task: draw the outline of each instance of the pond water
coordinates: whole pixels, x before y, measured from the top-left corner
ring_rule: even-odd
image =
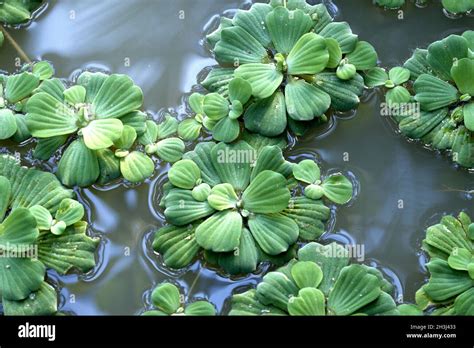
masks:
[[[287,154],[291,159],[315,158],[321,163],[323,172],[344,171],[356,179],[359,188],[357,196],[348,206],[338,208],[336,217],[331,225],[331,235],[324,238],[360,244],[365,248],[366,262],[380,265],[407,301],[413,301],[415,292],[424,281],[420,245],[426,227],[435,222],[445,213],[457,213],[463,209],[474,217],[473,195],[466,192],[474,188],[474,175],[455,167],[446,156],[432,152],[398,134],[389,119],[380,116],[381,92],[372,92],[365,97],[356,113],[333,118],[329,127],[311,129]],[[31,59],[45,59],[53,62],[58,77],[74,77],[82,69],[98,69],[130,75],[145,93],[145,108],[155,114],[164,108],[173,108],[182,113],[182,98],[192,89],[200,70],[215,63],[202,43],[203,34],[214,15],[249,4],[238,0],[137,0],[131,1],[51,0],[38,21],[22,31],[11,30],[11,34]],[[167,167],[161,166],[147,183],[135,187],[115,186],[77,190],[81,201],[87,206],[93,232],[102,236],[98,267],[88,275],[60,277],[50,273],[60,284],[63,309],[80,315],[125,314],[139,314],[147,300],[147,290],[167,279],[172,279],[191,292],[189,297],[207,297],[221,309],[227,297],[236,289],[258,283],[262,270],[245,278],[229,279],[203,267],[197,262],[188,269],[177,272],[166,270],[151,250],[152,232],[163,225],[163,218],[157,204],[161,185],[166,179]],[[402,20],[397,11],[387,11],[371,5],[371,0],[334,0],[339,9],[338,20],[349,21],[354,32],[375,46],[383,65],[389,67],[403,63],[416,47],[425,47],[431,42],[447,35],[474,28],[474,17],[451,20],[444,16],[438,3],[421,9],[410,3],[405,7]],[[7,43],[0,53],[0,69],[14,71],[17,54]],[[29,151],[30,144],[13,150]],[[0,148],[10,144],[2,142]],[[46,168],[50,164],[38,164]]]

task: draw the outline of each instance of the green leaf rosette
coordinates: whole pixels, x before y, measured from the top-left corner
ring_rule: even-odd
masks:
[[[84,209],[80,203],[72,199],[73,192],[64,188],[54,175],[23,167],[11,156],[3,155],[0,158],[0,253],[0,297],[5,315],[49,315],[57,312],[57,292],[45,279],[46,269],[52,269],[62,275],[74,270],[86,273],[95,266],[95,252],[100,241],[87,235],[87,223],[83,221]]]
[[[97,183],[104,184],[121,177],[133,183],[142,182],[154,173],[154,163],[148,155],[134,148],[138,137],[144,137],[152,121],[147,121],[147,115],[140,111],[143,101],[142,91],[129,77],[124,75],[84,72],[78,78],[74,86],[67,88],[63,82],[57,79],[53,79],[41,85],[27,103],[26,125],[38,142],[34,154],[37,159],[47,160],[60,148],[63,152],[59,161],[57,174],[63,185],[85,187]],[[159,150],[169,154],[170,144],[163,149]]]
[[[217,30],[206,37],[220,66],[212,69],[202,84],[212,94],[208,101],[211,106],[202,110],[206,116],[219,122],[217,129],[213,129],[215,139],[229,142],[236,138],[238,129],[235,119],[242,114],[245,127],[249,131],[270,137],[277,136],[285,132],[288,128],[298,135],[308,122],[313,120],[326,121],[325,114],[330,108],[334,111],[347,111],[357,107],[364,88],[364,82],[359,73],[375,67],[377,63],[377,53],[369,43],[360,40],[353,34],[349,25],[344,22],[334,22],[323,4],[311,6],[304,1],[272,1],[268,4],[256,3],[248,10],[238,10],[233,19],[223,18]],[[236,104],[232,85],[237,83],[235,79],[246,81],[250,88],[242,86],[238,89],[244,92],[246,105],[242,111],[240,105],[242,101]],[[247,99],[247,90],[251,92],[251,98]],[[221,95],[221,100],[215,95]]]
[[[187,316],[216,316],[216,311],[215,306],[206,300],[198,300],[190,302],[183,302],[184,296],[180,295],[180,291],[176,285],[169,283],[162,283],[153,290],[151,294],[151,301],[153,308],[145,311],[142,315],[147,316],[174,316],[178,315]]]
[[[468,30],[461,35],[452,35],[433,43],[426,49],[417,49],[409,60],[405,62],[404,67],[396,67],[391,69],[388,74],[382,68],[375,68],[368,71],[365,75],[366,84],[370,86],[385,86],[387,90],[386,97],[387,105],[399,127],[400,132],[409,138],[417,140],[435,150],[446,151],[451,155],[453,161],[463,167],[470,169],[474,168],[474,57],[473,53],[474,45],[474,32]],[[397,113],[393,112],[397,106]]]
[[[348,315],[397,315],[399,311],[391,295],[392,289],[391,285],[376,268],[358,264],[351,264],[347,249],[335,242],[325,246],[312,242],[301,248],[298,252],[297,258],[292,260],[285,266],[266,274],[256,288],[232,296],[230,315],[280,315],[303,316]]]
[[[430,276],[429,280],[417,293],[417,307],[421,310],[425,310],[434,315],[474,315],[474,224],[466,213],[461,212],[457,218],[450,215],[444,216],[438,224],[429,227],[426,231],[426,237],[423,241],[423,249],[431,259],[426,265]]]
[[[194,151],[185,154],[182,160],[175,163],[168,172],[169,182],[164,189],[164,195],[161,202],[168,225],[158,230],[155,236],[153,247],[163,258],[166,265],[173,268],[183,268],[195,260],[202,249],[207,262],[231,274],[246,274],[256,270],[260,262],[283,263],[293,256],[295,243],[299,240],[314,240],[325,232],[325,223],[330,215],[329,209],[321,199],[325,196],[334,202],[344,204],[352,197],[352,185],[346,183],[346,177],[332,175],[321,183],[323,196],[309,198],[293,190],[298,165],[293,165],[284,159],[280,147],[276,145],[266,145],[256,150],[243,140],[232,144],[206,142],[198,144]],[[317,185],[319,172],[310,183]]]

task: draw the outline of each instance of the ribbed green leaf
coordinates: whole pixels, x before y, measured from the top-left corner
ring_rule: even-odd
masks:
[[[407,69],[402,67],[395,67],[389,70],[389,79],[396,85],[400,85],[406,82],[410,79],[410,70]]]
[[[53,218],[50,212],[45,208],[39,205],[37,205],[30,208],[29,209],[30,213],[35,217],[37,224],[37,228],[40,230],[50,230],[51,227],[53,222]]]
[[[389,78],[388,75],[384,69],[379,67],[374,67],[376,68],[371,69],[365,73],[364,78],[365,84],[370,88],[374,88],[379,86],[383,86]]]
[[[37,88],[40,82],[39,78],[33,74],[28,72],[24,72],[16,75],[9,76],[6,83],[5,90],[5,97],[9,103],[13,104],[18,102],[22,100],[31,95],[35,88]]]
[[[330,95],[332,108],[338,111],[348,111],[357,107],[360,101],[359,97],[362,95],[364,88],[364,80],[360,75],[356,74],[355,77],[350,80],[340,80],[335,73],[321,73],[315,76],[315,80],[312,84],[321,89],[325,92]]]
[[[260,63],[268,61],[268,55],[266,49],[258,42],[259,41],[241,27],[230,27],[221,31],[221,40],[216,45],[214,50],[216,58],[221,64],[231,64],[234,66],[251,63]]]
[[[153,160],[145,154],[141,152],[137,151],[133,151],[125,157],[121,159],[120,164],[120,170],[124,178],[129,181],[133,183],[138,183],[143,181],[152,176],[155,169],[155,166]]]
[[[39,62],[34,64],[32,71],[34,75],[35,75],[42,81],[49,79],[53,76],[55,71],[53,67],[49,62],[45,61],[41,61]]]
[[[0,197],[0,223],[2,222],[5,216],[7,209],[8,209],[11,197],[11,186],[10,181],[6,178],[2,176],[0,176],[0,192],[2,193]]]
[[[244,208],[251,212],[256,213],[264,214],[281,212],[283,210],[287,207],[291,196],[286,184],[286,179],[281,174],[270,171],[262,171],[252,181],[249,186],[244,192],[242,196],[242,200]]]
[[[185,189],[191,189],[199,183],[198,181],[201,179],[201,173],[199,167],[191,160],[187,159],[183,159],[172,166],[168,174],[169,179],[172,184],[177,187]]]
[[[211,207],[219,211],[237,208],[238,198],[231,184],[225,183],[223,184],[219,184],[213,187],[207,199]]]
[[[62,235],[57,236],[47,231],[41,232],[38,241],[38,252],[39,260],[44,263],[47,267],[55,270],[60,274],[66,274],[73,270],[77,270],[83,273],[87,273],[96,266],[95,255],[99,242],[99,238],[91,238],[86,234],[87,226],[87,222],[81,221],[72,226],[68,227]]]
[[[233,315],[242,316],[265,315],[285,315],[285,312],[272,306],[266,306],[259,302],[256,298],[256,290],[252,289],[240,294],[236,294],[232,296],[232,303],[231,310],[228,315],[235,316]]]
[[[284,274],[279,272],[270,272],[263,277],[263,281],[258,285],[256,295],[258,300],[264,305],[271,305],[288,312],[288,301],[293,296],[297,296],[299,290],[295,283]]]
[[[473,287],[456,298],[454,305],[456,315],[470,316],[474,315],[474,287]]]
[[[290,11],[284,7],[277,7],[266,16],[266,25],[276,51],[283,54],[289,54],[292,49],[300,38],[311,30],[313,23],[310,16],[300,10]]]
[[[445,301],[470,289],[474,286],[474,280],[470,278],[467,272],[455,270],[449,267],[448,263],[446,261],[438,259],[433,259],[426,265],[430,273],[430,280],[423,288],[426,293],[435,301]]]
[[[263,171],[268,170],[282,174],[285,178],[291,175],[292,171],[292,164],[284,159],[282,151],[280,147],[276,145],[270,146],[271,145],[262,147],[259,153],[251,174],[251,181],[259,174]]]
[[[172,163],[179,161],[182,157],[184,153],[185,149],[185,144],[181,139],[177,138],[167,138],[169,139],[164,139],[160,141],[156,144],[156,153],[161,160]]]
[[[326,66],[329,60],[329,54],[327,49],[325,40],[322,36],[312,33],[307,33],[298,40],[287,57],[286,61],[288,68],[288,74],[294,75],[315,74],[323,70]]]
[[[143,95],[142,90],[137,86],[133,82],[127,75],[121,75],[115,74],[107,77],[103,82],[92,102],[93,111],[97,117],[102,119],[107,118],[119,118],[127,114],[140,108],[143,102]]]
[[[321,284],[319,285],[319,289],[324,292],[327,296],[334,286],[335,282],[339,277],[341,270],[349,264],[349,258],[348,251],[341,245],[336,243],[332,243],[324,246],[314,242],[313,242],[306,245],[298,251],[298,259],[301,261],[310,261],[314,262],[320,266],[324,275]]]
[[[421,104],[421,108],[424,110],[430,111],[445,107],[450,105],[457,101],[459,96],[457,89],[448,83],[436,77],[427,74],[423,74],[415,81],[414,86],[416,94],[414,99]]]
[[[271,137],[279,135],[285,131],[287,124],[285,97],[283,93],[278,91],[269,98],[259,100],[252,104],[247,110],[244,115],[245,127],[251,131],[266,136]]]
[[[153,249],[157,252],[161,254],[165,263],[168,267],[179,269],[188,266],[195,258],[201,247],[197,243],[195,237],[195,227],[194,225],[182,227],[178,227],[171,225],[170,226],[166,226],[158,230],[155,235],[153,243]]]
[[[201,171],[201,176],[204,182],[209,184],[212,187],[220,183],[221,183],[218,173],[214,167],[212,160],[211,151],[215,147],[215,143],[211,142],[204,142],[196,145],[195,150],[188,152],[183,155],[183,159],[189,159],[194,161],[198,166]]]
[[[256,270],[259,260],[259,253],[254,240],[249,230],[243,227],[239,245],[233,252],[219,254],[218,259],[219,265],[228,273],[233,275],[240,274],[247,274]]]
[[[239,245],[243,225],[242,218],[238,212],[225,210],[214,214],[198,226],[196,230],[196,242],[205,249],[217,252],[227,252],[234,251]]]
[[[179,125],[178,128],[178,135],[184,140],[188,141],[192,140],[196,140],[199,136],[202,128],[202,124],[198,122],[193,118],[183,120]]]
[[[358,36],[352,33],[352,31],[348,23],[344,22],[333,22],[324,27],[319,33],[322,36],[326,38],[333,38],[337,40],[343,54],[352,52],[355,48],[358,41]]]
[[[321,282],[323,275],[321,268],[317,264],[313,262],[307,261],[298,261],[291,269],[291,275],[293,279],[297,285],[300,289],[308,287],[313,288],[317,288]]]
[[[330,216],[330,209],[321,201],[299,196],[291,199],[287,209],[282,212],[282,214],[294,220],[298,224],[301,239],[312,241],[321,236],[325,231],[325,226],[324,222],[328,220]]]
[[[474,96],[474,85],[472,82],[472,76],[474,76],[474,60],[466,58],[464,58],[454,63],[451,69],[451,75],[457,86],[459,90],[463,94],[469,94],[470,96]]]
[[[48,160],[61,146],[65,144],[68,138],[68,135],[57,136],[53,137],[38,139],[37,145],[33,154],[35,158],[42,160]]]
[[[78,77],[77,84],[85,87],[87,92],[86,95],[86,103],[92,103],[105,81],[109,77],[106,74],[99,72],[94,73],[86,71]]]
[[[461,36],[455,35],[451,35],[441,40],[437,41],[431,44],[428,48],[427,61],[436,74],[444,80],[451,81],[451,69],[455,61],[468,57],[468,43],[466,39]]]
[[[0,112],[0,140],[3,140],[8,139],[14,135],[18,129],[15,117],[12,111],[8,109],[1,109]]]
[[[350,64],[353,64],[357,70],[368,70],[374,68],[377,64],[378,57],[377,53],[374,48],[370,43],[363,41],[358,41],[353,51],[346,55],[346,58]]]
[[[327,65],[328,68],[336,68],[339,64],[342,58],[342,52],[338,42],[335,39],[331,38],[326,38],[325,41],[326,45],[329,55],[329,59]]]
[[[260,99],[268,98],[276,91],[283,81],[284,76],[277,68],[274,64],[252,63],[254,64],[244,64],[235,70],[235,76],[243,79],[250,83],[253,95]]]
[[[65,90],[63,93],[65,101],[74,106],[85,102],[86,96],[86,91],[85,87],[79,85],[75,85]]]
[[[174,285],[170,283],[164,283],[157,286],[153,291],[151,297],[152,302],[155,307],[170,315],[176,312],[181,305],[179,289]]]
[[[405,117],[403,119],[399,124],[399,128],[402,133],[407,136],[414,139],[419,139],[426,135],[437,126],[438,126],[443,119],[445,119],[448,113],[448,108],[442,108],[444,109],[439,109],[432,112],[421,111],[420,115],[416,115]]]
[[[242,141],[232,144],[228,144],[220,143],[213,147],[211,151],[211,156],[213,165],[219,177],[221,182],[231,184],[236,191],[243,191],[248,185],[250,180],[251,166],[256,157],[255,150],[249,145]]]
[[[259,246],[266,254],[273,255],[278,255],[288,250],[289,246],[295,243],[298,238],[299,233],[297,224],[292,219],[280,214],[268,215],[256,214],[249,217],[248,224],[252,234]]]
[[[92,185],[98,179],[100,172],[98,161],[96,153],[86,147],[84,141],[80,138],[69,145],[60,160],[57,174],[62,183],[67,186],[75,186],[84,187]]]
[[[108,148],[113,145],[116,140],[120,138],[123,130],[123,125],[121,121],[117,119],[100,119],[91,121],[86,127],[81,129],[80,131],[84,139],[84,142],[88,148],[92,150],[96,150]]]
[[[190,316],[212,316],[216,315],[216,310],[212,304],[206,301],[196,301],[186,306],[185,311],[184,309],[184,314]]]
[[[304,316],[320,316],[325,315],[325,299],[324,295],[320,290],[312,288],[304,288],[299,291],[298,296],[293,297],[289,300],[288,307],[288,311],[290,315],[295,316],[299,315]]]
[[[165,206],[166,208],[164,213],[168,221],[173,224],[179,226],[183,226],[192,222],[208,216],[214,213],[215,211],[208,203],[207,201],[201,202],[195,200],[192,196],[192,192],[187,190],[177,189],[172,189],[167,195],[165,199]]]
[[[56,290],[52,286],[45,282],[43,282],[38,290],[30,294],[26,299],[18,301],[12,301],[3,299],[2,303],[5,316],[46,316],[55,314],[57,312],[58,300]]]
[[[30,130],[32,135],[39,138],[45,138],[74,133],[78,128],[77,124],[78,118],[74,111],[66,106],[50,95],[43,92],[36,94],[29,99],[27,105],[27,116],[26,114],[27,125]]]
[[[381,291],[379,281],[374,275],[368,273],[361,265],[354,264],[342,269],[338,278],[333,288],[328,297],[328,302],[327,304],[329,313],[336,315],[349,315],[356,312],[361,308],[380,297]]]
[[[265,19],[267,15],[272,9],[271,5],[259,3],[254,3],[249,10],[238,10],[233,19],[233,24],[244,29],[260,42],[262,46],[267,47],[270,43],[270,38],[268,33],[264,24]]]
[[[352,183],[344,175],[340,174],[336,174],[330,176],[324,180],[321,186],[324,191],[324,195],[333,202],[339,204],[345,204],[350,201],[352,197],[353,191]]]
[[[308,184],[312,184],[319,180],[320,180],[320,169],[316,162],[309,160],[303,160],[293,167],[293,174],[296,179],[303,182]]]
[[[329,109],[331,102],[331,96],[303,80],[291,80],[285,87],[285,98],[287,111],[290,117],[295,120],[302,121],[312,120],[316,117],[320,117]]]

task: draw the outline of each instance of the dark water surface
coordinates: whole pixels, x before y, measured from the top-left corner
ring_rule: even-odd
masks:
[[[384,95],[373,91],[364,100],[355,114],[334,118],[330,129],[313,129],[287,153],[294,159],[306,157],[319,159],[323,172],[341,170],[354,177],[359,188],[358,195],[349,206],[339,208],[331,230],[337,234],[326,238],[364,245],[368,264],[374,262],[384,268],[407,300],[411,301],[425,277],[421,266],[420,245],[426,227],[435,222],[445,213],[457,213],[463,209],[474,216],[473,195],[466,192],[474,188],[474,176],[466,171],[455,168],[447,157],[425,149],[419,144],[409,142],[397,133],[389,120],[380,116],[380,104]],[[130,75],[145,93],[145,108],[154,113],[166,107],[181,110],[182,98],[196,82],[196,77],[203,68],[215,63],[202,44],[203,32],[214,15],[243,6],[247,2],[234,0],[109,0],[95,1],[53,0],[37,22],[33,23],[27,30],[11,31],[12,35],[32,59],[45,59],[52,62],[59,77],[74,77],[80,70],[95,68]],[[165,269],[151,250],[152,232],[164,223],[157,204],[161,183],[165,182],[167,166],[159,167],[154,177],[145,184],[130,188],[123,186],[78,190],[79,197],[87,206],[94,233],[102,234],[103,240],[97,270],[83,277],[50,275],[60,281],[63,309],[80,314],[136,314],[143,309],[148,289],[170,277],[186,289],[192,288],[191,297],[207,297],[221,309],[227,296],[235,289],[259,282],[259,273],[238,279],[228,279],[208,269],[201,269],[198,262],[185,271],[173,272]],[[334,0],[339,9],[338,20],[348,21],[361,38],[374,44],[384,67],[404,63],[415,47],[425,47],[431,42],[452,33],[460,33],[467,29],[474,29],[474,18],[467,17],[456,20],[446,19],[437,3],[421,10],[410,3],[404,9],[404,20],[399,20],[397,11],[385,11],[371,5],[371,0]],[[7,43],[0,52],[0,69],[14,71],[17,53]]]

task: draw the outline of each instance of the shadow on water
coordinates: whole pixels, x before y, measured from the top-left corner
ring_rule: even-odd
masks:
[[[349,244],[364,244],[367,262],[379,266],[397,287],[397,295],[403,294],[406,300],[413,300],[415,292],[424,279],[419,250],[425,227],[435,222],[445,213],[456,213],[463,209],[474,215],[472,196],[462,192],[473,188],[473,176],[453,166],[448,157],[425,150],[420,144],[409,142],[396,132],[390,121],[379,116],[383,95],[372,91],[363,101],[355,114],[334,117],[329,126],[312,130],[295,144],[287,154],[291,159],[314,158],[322,165],[323,174],[341,170],[352,177],[358,188],[357,197],[347,206],[338,208],[329,230],[334,233],[324,237],[326,241],[335,240]],[[53,62],[59,77],[74,77],[78,71],[92,68],[130,75],[145,92],[145,108],[154,112],[164,108],[175,107],[179,113],[183,95],[191,90],[200,71],[214,62],[202,44],[203,32],[212,22],[213,16],[249,4],[245,1],[229,0],[138,0],[131,2],[110,0],[92,1],[63,0],[50,2],[39,20],[24,30],[11,33],[32,59],[45,59]],[[144,184],[132,187],[119,185],[78,190],[80,198],[87,208],[92,230],[102,235],[99,264],[93,272],[84,276],[51,277],[60,280],[62,309],[84,315],[119,314],[137,314],[143,309],[153,285],[169,278],[188,291],[194,282],[189,298],[209,298],[221,310],[225,300],[233,291],[257,283],[264,268],[246,278],[228,279],[196,263],[184,270],[174,271],[165,269],[158,257],[151,252],[152,232],[164,224],[162,213],[158,208],[161,184],[166,180],[167,166],[158,166],[155,176]],[[425,47],[432,41],[473,27],[474,19],[466,17],[453,21],[444,16],[439,5],[433,4],[421,10],[411,3],[403,9],[403,21],[398,11],[386,11],[371,5],[371,1],[334,0],[340,10],[338,20],[346,20],[361,38],[372,43],[378,51],[382,65],[390,67],[404,62],[416,47]],[[10,45],[5,45],[0,54],[0,69],[14,72],[16,53]],[[39,165],[45,169],[53,169],[50,163]],[[26,152],[30,144],[19,150]],[[12,145],[3,141],[0,146]]]

